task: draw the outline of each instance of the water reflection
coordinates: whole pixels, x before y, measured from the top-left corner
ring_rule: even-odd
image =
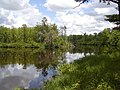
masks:
[[[3,68],[0,68],[0,89],[3,90],[13,90],[17,85],[17,87],[32,88],[38,88],[43,86],[44,85],[44,81],[46,80],[50,80],[48,79],[52,78],[53,75],[57,74],[57,71],[55,70],[56,69],[51,67],[46,70],[47,74],[45,75],[42,73],[46,72],[42,69],[38,69],[33,65],[28,66],[26,69],[23,69],[23,65],[16,64],[15,66],[14,64],[14,68],[12,65],[8,65]]]
[[[74,62],[73,61],[84,57],[89,55],[93,55],[93,53],[85,52],[67,52],[67,53],[59,51],[52,51],[46,50],[48,51],[42,51],[42,52],[38,50],[33,49],[21,50],[6,50],[2,49],[4,50],[0,50],[0,89],[3,90],[12,90],[16,87],[23,87],[27,89],[37,88],[41,88],[43,87],[45,82],[49,80],[54,76],[58,74],[57,65],[62,62],[59,61],[66,61],[68,63]]]
[[[1,71],[0,76],[0,84],[1,90],[12,90],[17,86],[22,86],[28,88],[29,87],[28,83],[29,83],[31,79],[35,78],[38,74],[35,67],[34,66],[30,66],[25,69],[23,69],[23,65],[15,64],[17,65],[12,66],[14,65],[8,65],[3,68],[0,68],[0,73]]]
[[[32,88],[42,88],[44,86],[44,82],[51,79],[54,75],[58,74],[57,68],[58,60],[59,60],[62,53],[63,52],[53,51],[44,51],[44,52],[29,50],[12,50],[14,51],[8,50],[1,50],[0,53],[0,89],[3,90],[12,90],[16,87]]]
[[[93,55],[95,54],[93,53],[72,53],[68,52],[65,54],[66,58],[67,59],[65,59],[67,63],[71,63],[75,60],[78,60],[79,58],[79,60],[84,57],[86,56]]]

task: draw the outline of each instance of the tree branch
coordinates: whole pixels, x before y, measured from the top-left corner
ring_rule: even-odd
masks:
[[[110,1],[114,3],[118,4],[118,1],[114,0],[107,0],[105,1]]]
[[[74,7],[73,9],[74,9],[80,6],[82,3],[78,4],[80,5]]]
[[[88,0],[74,0],[77,2],[81,2],[79,5],[73,8],[74,9],[78,7],[82,4],[86,2],[88,2]]]

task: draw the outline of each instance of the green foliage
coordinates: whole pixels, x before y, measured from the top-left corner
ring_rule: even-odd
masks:
[[[120,17],[119,19],[120,16],[117,14],[113,14],[111,15],[105,15],[105,20],[115,24],[118,25],[112,29],[114,30],[120,30]]]
[[[105,20],[113,23],[119,25],[120,24],[119,19],[119,15],[118,14],[114,14],[112,15],[105,15],[106,19],[105,17]]]
[[[101,82],[100,82],[97,86],[96,90],[115,90],[109,85],[108,84],[108,83],[104,81],[103,81]]]
[[[25,24],[22,25],[22,27],[16,28],[12,27],[14,28],[9,28],[2,26],[0,26],[0,47],[9,48],[40,48],[42,47],[43,49],[43,46],[47,48],[60,48],[64,47],[64,45],[68,44],[67,41],[65,41],[63,37],[59,35],[57,27],[57,25],[53,24],[48,24],[47,22],[47,18],[44,17],[42,21],[42,24],[39,24],[34,27],[29,27]]]
[[[120,54],[116,56],[111,56],[116,52],[110,53],[110,50],[108,55],[103,53],[101,54],[90,56],[85,57],[81,60],[73,62],[75,63],[69,64],[65,64],[60,67],[61,76],[59,76],[46,84],[45,89],[46,90],[119,90],[120,88],[119,84],[120,82],[120,64],[119,57],[120,59]]]
[[[89,45],[100,46],[104,45],[109,46],[120,46],[120,32],[117,30],[112,30],[112,31],[109,29],[104,29],[103,31],[97,34],[96,32],[94,35],[86,35],[88,34],[80,35],[70,35],[68,38],[71,43],[75,46],[78,47],[76,46],[83,45]]]
[[[22,88],[18,88],[18,87],[13,90],[25,90]]]

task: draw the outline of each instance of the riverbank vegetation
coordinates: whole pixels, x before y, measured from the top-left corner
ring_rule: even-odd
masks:
[[[42,48],[40,49],[49,48],[66,48],[68,46],[68,42],[63,38],[65,36],[61,35],[60,36],[59,30],[56,24],[47,23],[47,19],[48,18],[44,17],[41,23],[42,24],[37,24],[37,25],[33,27],[29,27],[25,24],[21,25],[23,26],[18,28],[11,27],[13,28],[9,28],[2,26],[0,26],[0,47],[3,48]]]
[[[119,60],[120,56],[120,52],[116,50],[115,49],[111,51],[111,50],[106,47],[107,49],[104,48],[101,52],[100,50],[98,54],[97,52],[96,55],[87,56],[81,59],[82,60],[77,60],[70,64],[64,64],[60,66],[60,71],[61,75],[51,81],[45,86],[45,90],[119,90],[120,88],[120,65]],[[103,51],[106,50],[106,52]]]

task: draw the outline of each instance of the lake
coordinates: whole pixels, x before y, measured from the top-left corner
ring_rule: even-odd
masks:
[[[84,57],[86,57],[92,55],[97,55],[102,53],[108,54],[112,53],[110,49],[109,51],[109,48],[103,48],[101,49],[96,47],[92,47],[92,49],[89,47],[81,47],[78,49],[74,49],[68,52],[69,51],[65,52],[59,50],[53,51],[48,50],[44,51],[41,51],[37,49],[23,49],[25,50],[19,49],[0,49],[0,89],[3,90],[13,90],[17,87],[24,87],[25,89],[42,88],[44,88],[43,87],[45,83],[46,82],[50,80],[56,76],[59,75],[58,66],[64,63],[73,63],[74,61],[79,59],[80,60]],[[118,51],[117,53],[113,54],[114,55],[120,55]],[[111,50],[114,52],[114,50],[116,51],[115,47]]]
[[[27,49],[23,50],[17,49],[1,49],[0,52],[0,89],[3,90],[12,90],[16,88],[17,87],[23,87],[27,89],[38,88],[42,87],[44,86],[44,82],[51,79],[53,76],[58,75],[59,75],[59,73],[57,69],[57,67],[61,64],[67,62],[65,63],[70,63],[77,59],[81,58],[85,56],[83,52],[81,53],[64,52],[58,51],[49,51],[49,50],[42,52],[36,49]],[[88,55],[90,55],[89,52]]]

